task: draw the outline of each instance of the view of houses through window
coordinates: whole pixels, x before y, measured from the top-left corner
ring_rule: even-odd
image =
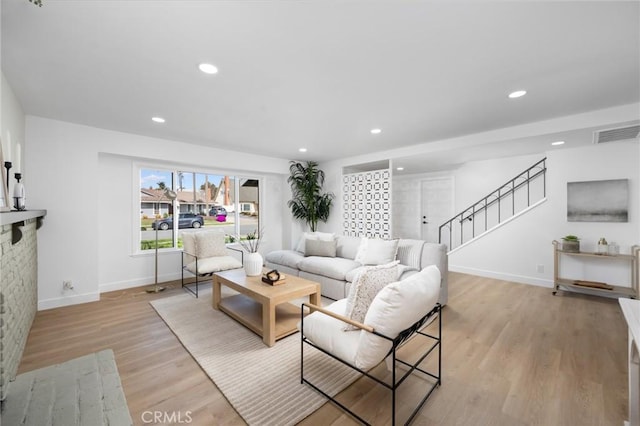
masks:
[[[259,229],[259,180],[254,178],[202,173],[142,168],[140,174],[140,250],[156,249],[156,229],[157,227],[158,248],[182,247],[182,232],[201,228],[219,230],[227,235],[228,243],[238,237],[243,238]],[[174,191],[175,199],[170,198],[172,194],[166,190]],[[175,219],[177,212],[178,216],[177,224]]]

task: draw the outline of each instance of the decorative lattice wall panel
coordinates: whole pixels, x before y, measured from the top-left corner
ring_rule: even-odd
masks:
[[[343,175],[343,234],[347,236],[359,236],[387,238],[391,238],[391,172],[386,169],[346,174]]]

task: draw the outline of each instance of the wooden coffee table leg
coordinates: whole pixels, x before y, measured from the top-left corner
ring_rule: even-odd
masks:
[[[318,289],[318,291],[309,295],[309,302],[317,306],[321,306],[321,303],[320,292]]]
[[[269,302],[264,302],[262,307],[263,329],[263,342],[267,345],[271,347],[275,345],[275,334],[276,336],[275,327],[276,318],[275,311],[275,305]]]
[[[214,275],[212,282],[213,289],[212,287],[212,307],[217,310],[219,310],[219,306],[221,299],[221,284],[218,280]]]

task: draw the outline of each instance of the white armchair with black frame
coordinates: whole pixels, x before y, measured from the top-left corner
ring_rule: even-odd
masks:
[[[421,380],[419,387],[424,386],[424,391],[405,424],[411,423],[437,386],[441,386],[441,306],[438,302],[441,276],[437,266],[430,266],[404,280],[384,285],[379,291],[368,292],[373,295],[363,320],[358,321],[353,309],[358,293],[357,289],[346,299],[339,300],[324,308],[303,303],[300,326],[301,334],[301,383],[306,383],[362,423],[369,424],[365,419],[311,382],[305,375],[305,344],[337,360],[391,391],[391,424],[396,425],[397,390],[410,376],[414,377],[411,392],[415,390],[415,380]],[[370,371],[385,359],[391,377],[383,378],[377,377]],[[411,339],[412,341],[410,354],[399,355],[398,350]],[[353,281],[355,286],[367,281],[366,271]],[[305,317],[305,308],[313,312]],[[437,362],[431,359],[430,355],[437,355]],[[422,364],[429,363],[429,369]],[[437,319],[437,324],[429,325]]]
[[[214,273],[226,270],[243,268],[243,251],[226,246],[225,237],[224,233],[217,231],[199,230],[201,231],[182,232],[183,249],[182,256],[182,272],[181,283],[183,288],[198,297],[199,289],[199,285],[203,277],[209,279]],[[185,272],[195,275],[195,283],[185,283]],[[228,250],[232,250],[240,253],[240,260],[232,256],[230,256]],[[195,286],[195,290],[191,288]]]

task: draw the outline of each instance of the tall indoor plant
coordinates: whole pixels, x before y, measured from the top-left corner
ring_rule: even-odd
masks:
[[[325,175],[316,162],[309,161],[304,164],[300,162],[292,161],[290,165],[290,175],[287,181],[291,185],[292,195],[292,199],[288,201],[288,205],[291,209],[294,218],[304,220],[308,225],[312,231],[316,231],[318,221],[326,222],[328,220],[333,198],[335,197],[333,193],[322,193],[322,187],[324,183]]]

